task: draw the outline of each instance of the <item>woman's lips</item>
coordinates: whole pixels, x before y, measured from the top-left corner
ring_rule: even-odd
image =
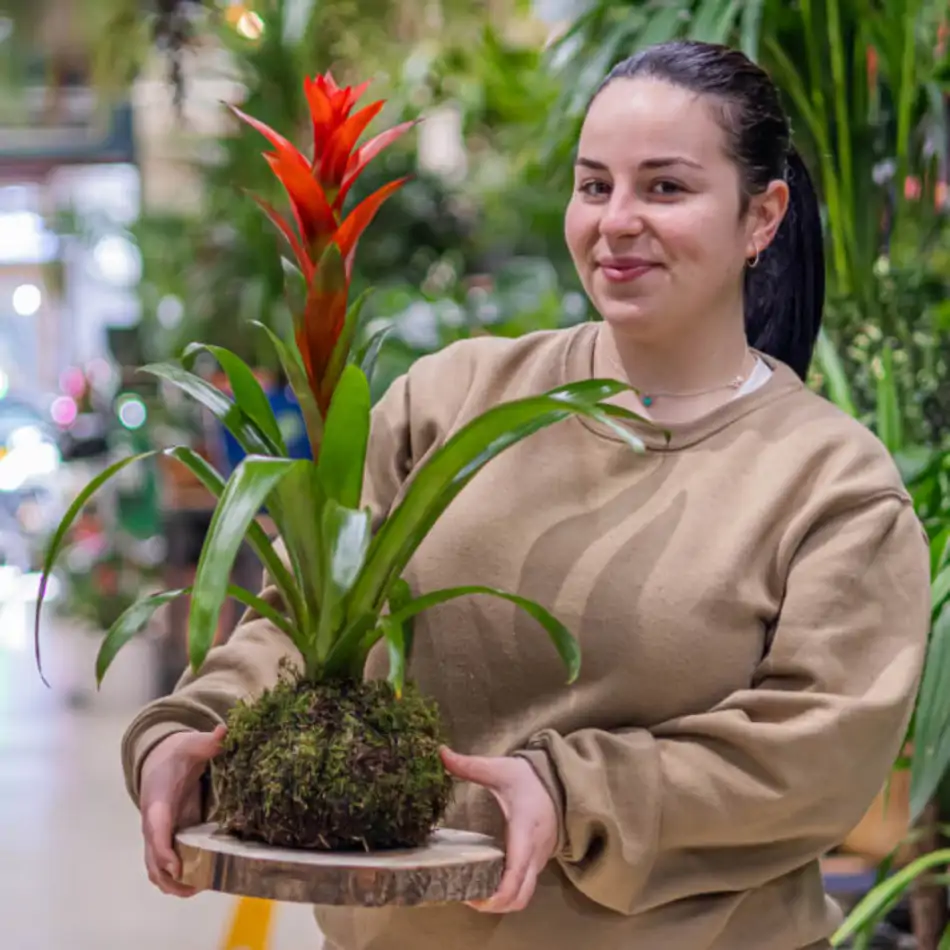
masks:
[[[644,261],[604,261],[599,264],[600,269],[607,280],[616,283],[622,283],[634,281],[653,269],[658,265]]]

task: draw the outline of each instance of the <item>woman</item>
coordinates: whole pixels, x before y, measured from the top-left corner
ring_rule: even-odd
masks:
[[[919,676],[929,620],[929,564],[921,529],[889,455],[872,435],[802,385],[821,317],[823,266],[817,202],[769,78],[739,53],[707,44],[675,43],[648,49],[615,68],[592,102],[580,138],[565,234],[581,279],[603,322],[511,340],[472,339],[418,361],[376,407],[368,471],[369,503],[385,513],[427,452],[488,405],[578,379],[619,375],[641,394],[624,400],[655,422],[640,429],[650,451],[637,455],[598,424],[572,419],[533,436],[494,461],[465,489],[415,557],[408,578],[417,591],[470,582],[512,588],[549,606],[580,637],[583,677],[569,689],[542,632],[505,605],[473,597],[428,612],[417,628],[413,676],[442,705],[454,748],[444,762],[463,783],[447,823],[507,837],[507,870],[496,895],[482,904],[413,909],[318,909],[319,922],[333,950],[795,950],[824,947],[841,917],[823,891],[818,859],[856,824],[885,779],[904,736]],[[124,739],[124,761],[131,793],[141,807],[149,875],[167,893],[186,895],[171,844],[172,827],[198,820],[200,777],[218,748],[228,707],[274,681],[279,661],[294,648],[270,623],[251,615],[201,671],[138,715]],[[367,676],[384,675],[385,657],[371,656]]]

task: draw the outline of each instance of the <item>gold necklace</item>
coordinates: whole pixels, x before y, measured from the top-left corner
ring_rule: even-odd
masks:
[[[649,408],[659,398],[690,398],[710,394],[728,389],[737,390],[746,382],[755,367],[755,362],[747,374],[737,374],[733,379],[726,383],[704,389],[677,392],[671,391],[655,391],[646,394],[633,386],[643,406]],[[608,355],[608,361],[615,369],[625,372],[622,367]],[[748,348],[743,359],[749,354]]]

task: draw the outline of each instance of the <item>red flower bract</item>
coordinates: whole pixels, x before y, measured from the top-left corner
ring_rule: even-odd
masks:
[[[274,150],[263,154],[288,196],[295,228],[267,202],[254,198],[267,216],[286,238],[308,286],[306,307],[294,316],[296,338],[311,389],[324,416],[336,381],[324,378],[345,321],[353,257],[360,236],[373,219],[383,202],[407,180],[403,178],[386,184],[363,200],[344,218],[341,211],[350,189],[368,163],[416,123],[406,122],[384,131],[357,148],[357,141],[386,103],[379,100],[353,113],[353,109],[370,83],[340,88],[329,72],[304,80],[304,91],[312,123],[313,153],[310,159],[278,132],[232,105],[233,113],[269,140]],[[317,274],[329,244],[336,243],[344,264],[342,274]]]

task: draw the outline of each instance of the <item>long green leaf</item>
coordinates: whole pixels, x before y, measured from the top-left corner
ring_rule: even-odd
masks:
[[[200,669],[214,639],[220,611],[227,594],[230,573],[237,553],[248,532],[251,522],[256,518],[268,496],[291,469],[310,462],[248,455],[237,467],[228,481],[215,509],[199,559],[194,581],[189,618],[189,652],[192,668],[196,672]]]
[[[878,436],[887,449],[894,455],[903,448],[903,427],[893,363],[893,352],[887,344],[881,351],[881,368],[877,375],[876,400],[876,409]]]
[[[404,633],[402,625],[389,616],[384,616],[380,618],[379,628],[386,641],[389,664],[389,670],[387,679],[392,685],[397,698],[401,697],[405,686],[407,661],[406,645],[404,639]]]
[[[387,335],[392,331],[393,326],[385,326],[373,334],[356,355],[356,361],[368,380],[372,381],[373,375],[380,351]]]
[[[390,616],[393,622],[401,624],[427,609],[456,598],[473,595],[487,595],[508,601],[526,612],[546,630],[558,654],[568,670],[568,682],[573,683],[580,673],[581,651],[577,641],[566,627],[545,608],[533,601],[517,595],[489,587],[477,585],[467,585],[434,591],[414,599]]]
[[[292,389],[300,406],[311,447],[312,456],[315,460],[318,456],[323,433],[323,421],[314,395],[310,387],[304,368],[295,352],[283,342],[277,334],[264,324],[257,321],[250,321],[256,326],[264,330],[271,340]]]
[[[829,399],[840,409],[853,417],[857,419],[858,412],[852,396],[850,384],[843,364],[837,350],[824,329],[821,329],[816,344],[816,356],[824,378]]]
[[[942,849],[925,855],[907,865],[884,882],[870,891],[858,904],[831,938],[832,945],[837,948],[860,930],[878,920],[892,908],[916,879],[931,869],[950,863],[950,849]]]
[[[47,546],[37,597],[34,622],[34,637],[35,659],[38,671],[44,683],[49,686],[42,669],[40,631],[41,612],[53,568],[62,550],[66,537],[76,518],[94,494],[109,480],[128,466],[157,454],[157,449],[124,458],[112,464],[92,479],[79,493],[70,505],[60,521]]]
[[[362,310],[371,292],[371,287],[362,293],[348,308],[345,321],[330,358],[324,380],[324,384],[330,393],[334,392],[343,373],[349,357],[353,341],[355,337]]]
[[[464,426],[443,445],[415,475],[401,503],[386,520],[373,540],[365,569],[353,591],[347,620],[355,624],[383,603],[390,583],[401,575],[412,554],[441,513],[479,470],[504,450],[543,428],[574,415],[585,415],[606,423],[611,421],[599,401],[629,390],[628,386],[612,380],[591,380],[564,386],[541,395],[508,402],[494,407]],[[636,444],[642,445],[633,434],[618,426]]]
[[[323,510],[321,532],[323,541],[324,583],[316,641],[316,661],[321,664],[328,659],[335,644],[335,636],[343,624],[345,617],[344,603],[363,567],[371,537],[372,516],[369,509],[356,510],[342,506],[332,498],[327,500]]]
[[[409,583],[404,578],[398,578],[390,584],[388,599],[389,613],[392,614],[398,612],[409,604],[413,598]],[[410,617],[403,620],[401,625],[404,644],[405,661],[407,668],[411,662],[414,643],[414,619]]]
[[[267,456],[281,455],[280,451],[238,405],[215,387],[200,377],[173,363],[162,363],[143,366],[140,371],[165,380],[178,387],[210,411],[232,434],[246,453]]]
[[[183,365],[190,370],[196,356],[202,352],[207,352],[216,359],[226,374],[236,403],[270,441],[281,455],[287,456],[287,450],[278,423],[266,394],[250,367],[239,357],[230,351],[220,346],[195,342],[187,346],[182,356]]]
[[[247,536],[248,542],[282,595],[296,626],[302,630],[306,627],[306,614],[296,582],[279,556],[263,529],[256,521],[252,521],[248,528]],[[216,498],[220,498],[226,487],[225,480],[216,469],[191,449],[184,447],[175,447],[164,452],[184,464]],[[295,523],[299,512],[295,512],[291,522]]]
[[[96,683],[100,687],[108,669],[118,653],[146,625],[157,610],[179,597],[192,594],[192,587],[167,591],[148,596],[131,605],[114,623],[101,644],[96,661]],[[236,585],[229,585],[227,592],[229,596],[249,607],[271,622],[293,639],[294,630],[284,617],[268,603],[252,593]]]
[[[346,508],[357,509],[361,502],[364,468],[370,431],[371,409],[370,389],[366,378],[358,367],[352,364],[346,367],[338,383],[327,414],[323,440],[317,465],[318,477],[326,496]]]
[[[713,43],[725,43],[734,28],[737,16],[741,7],[740,0],[703,0],[698,10],[693,17],[692,24],[688,33],[688,38]]]
[[[915,714],[914,753],[912,757],[910,803],[911,819],[916,820],[936,792],[950,765],[950,690],[946,687],[950,678],[950,608],[945,604],[940,611],[931,632]]]
[[[758,61],[760,29],[764,4],[764,0],[746,0],[743,6],[741,22],[741,35],[740,48],[751,61]]]

